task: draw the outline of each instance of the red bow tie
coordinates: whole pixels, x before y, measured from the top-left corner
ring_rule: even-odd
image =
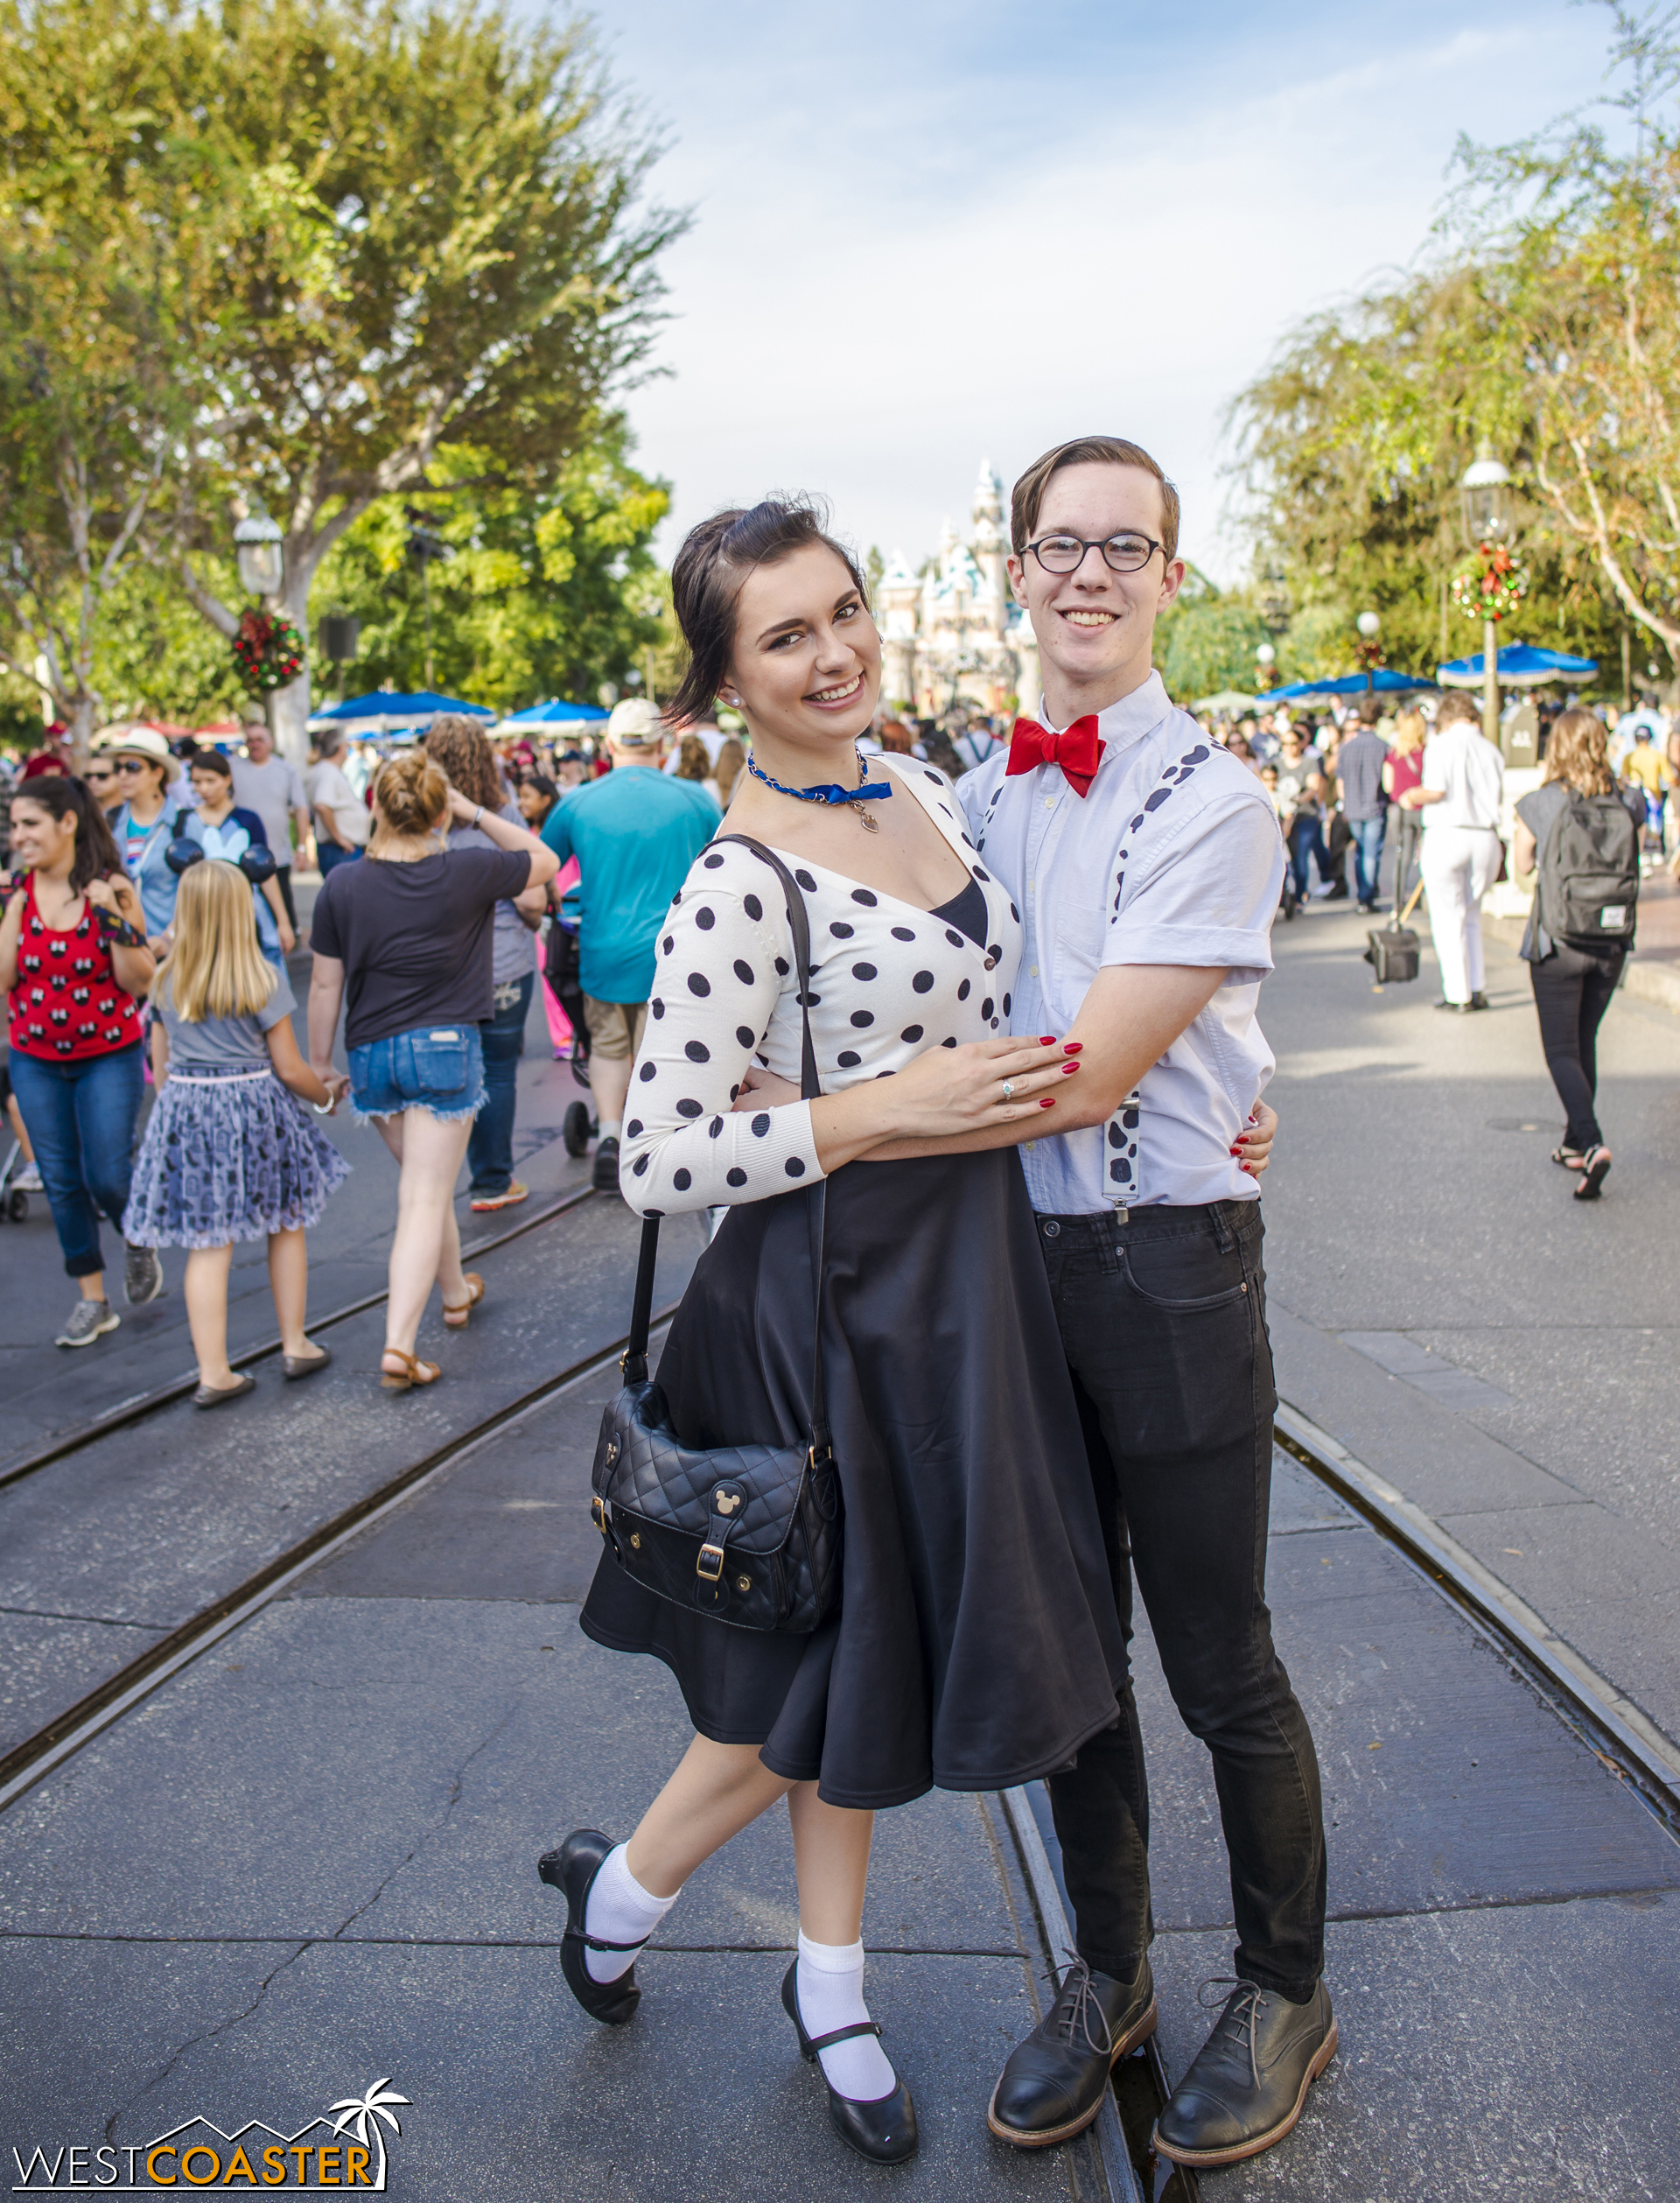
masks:
[[[1085,797],[1100,764],[1101,750],[1097,716],[1093,714],[1078,719],[1060,734],[1050,732],[1031,719],[1018,719],[1013,726],[1005,777],[1031,771],[1041,764],[1059,764],[1068,784],[1082,799]]]

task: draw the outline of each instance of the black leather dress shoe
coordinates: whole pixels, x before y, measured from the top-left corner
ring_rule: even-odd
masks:
[[[634,1964],[614,1982],[598,1982],[588,1975],[585,1950],[618,1951],[640,1949],[648,1939],[634,1944],[613,1944],[589,1936],[585,1931],[588,1894],[603,1862],[616,1845],[598,1830],[579,1830],[569,1835],[559,1849],[541,1857],[537,1870],[541,1879],[561,1891],[567,1899],[568,1917],[561,1949],[562,1974],[578,2002],[591,2017],[609,2024],[621,2024],[633,2017],[641,1995],[634,1979]]]
[[[1157,2121],[1152,2144],[1158,2153],[1192,2167],[1217,2166],[1255,2156],[1286,2136],[1298,2121],[1310,2084],[1325,2070],[1336,2052],[1338,2031],[1327,1991],[1320,1980],[1311,2002],[1301,2006],[1249,1982],[1236,1982],[1221,2017]]]
[[[992,2134],[1024,2149],[1040,2147],[1067,2140],[1089,2125],[1097,2115],[1114,2065],[1156,2031],[1157,2008],[1149,1962],[1144,1959],[1134,1979],[1126,1982],[1091,1970],[1082,1960],[1074,1959],[1065,1975],[1053,2009],[1031,2035],[1012,2052],[996,2086],[986,2119]]]
[[[1486,1011],[1491,1007],[1489,1000],[1484,992],[1475,990],[1470,997],[1468,1007],[1472,1011]]]
[[[909,2091],[901,2078],[890,2094],[876,2101],[857,2101],[840,2094],[822,2073],[831,2122],[843,2139],[858,2153],[877,2163],[901,2163],[914,2155],[920,2143],[916,2117]],[[790,1966],[782,1983],[781,2000],[796,2029],[801,2052],[806,2060],[815,2062],[821,2049],[867,2034],[881,2035],[880,2025],[872,2021],[855,2024],[814,2038],[808,2038],[797,2003],[797,1959]]]

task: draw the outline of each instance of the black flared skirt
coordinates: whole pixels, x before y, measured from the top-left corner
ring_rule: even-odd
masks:
[[[757,1745],[774,1772],[816,1783],[826,1802],[859,1809],[905,1803],[930,1789],[992,1790],[1026,1781],[1065,1764],[1087,1738],[1114,1723],[1125,1656],[1080,1427],[1029,1203],[1015,1155],[999,1153],[844,1167],[828,1180],[824,1368],[844,1511],[840,1610],[812,1635],[750,1632],[657,1597],[632,1581],[606,1548],[581,1617],[585,1633],[606,1647],[658,1656],[676,1673],[696,1730],[720,1743]],[[792,1194],[733,1209],[695,1270],[657,1370],[676,1433],[690,1446],[798,1442],[808,1428],[813,1303],[807,1196]]]

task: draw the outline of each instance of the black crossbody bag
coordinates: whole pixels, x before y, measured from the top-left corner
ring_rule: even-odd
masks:
[[[624,1385],[604,1414],[592,1471],[592,1517],[621,1568],[648,1591],[740,1628],[795,1634],[814,1631],[838,1604],[841,1565],[841,1492],[828,1428],[822,1341],[826,1187],[821,1179],[807,1191],[815,1301],[810,1429],[808,1441],[791,1446],[751,1444],[703,1449],[685,1448],[670,1428],[663,1392],[648,1376],[647,1352],[659,1229],[657,1217],[644,1222],[628,1344],[620,1362]],[[808,1101],[821,1093],[809,1025],[810,971],[808,916],[799,888],[775,855],[746,836],[731,835],[774,869],[782,882],[793,933],[802,1021],[802,1096]]]

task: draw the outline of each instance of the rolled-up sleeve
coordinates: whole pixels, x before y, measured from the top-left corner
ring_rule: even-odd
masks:
[[[691,873],[668,916],[659,940],[653,991],[626,1104],[620,1164],[620,1189],[631,1207],[645,1217],[760,1200],[821,1177],[808,1103],[802,1101],[752,1112],[732,1108],[749,1066],[759,1054],[789,973],[789,951],[764,924],[760,900]]]
[[[1241,791],[1222,791],[1148,851],[1143,877],[1120,873],[1110,891],[1115,903],[1100,962],[1107,965],[1225,966],[1232,985],[1257,984],[1272,967],[1270,930],[1281,892],[1284,859],[1279,829],[1268,804]]]

